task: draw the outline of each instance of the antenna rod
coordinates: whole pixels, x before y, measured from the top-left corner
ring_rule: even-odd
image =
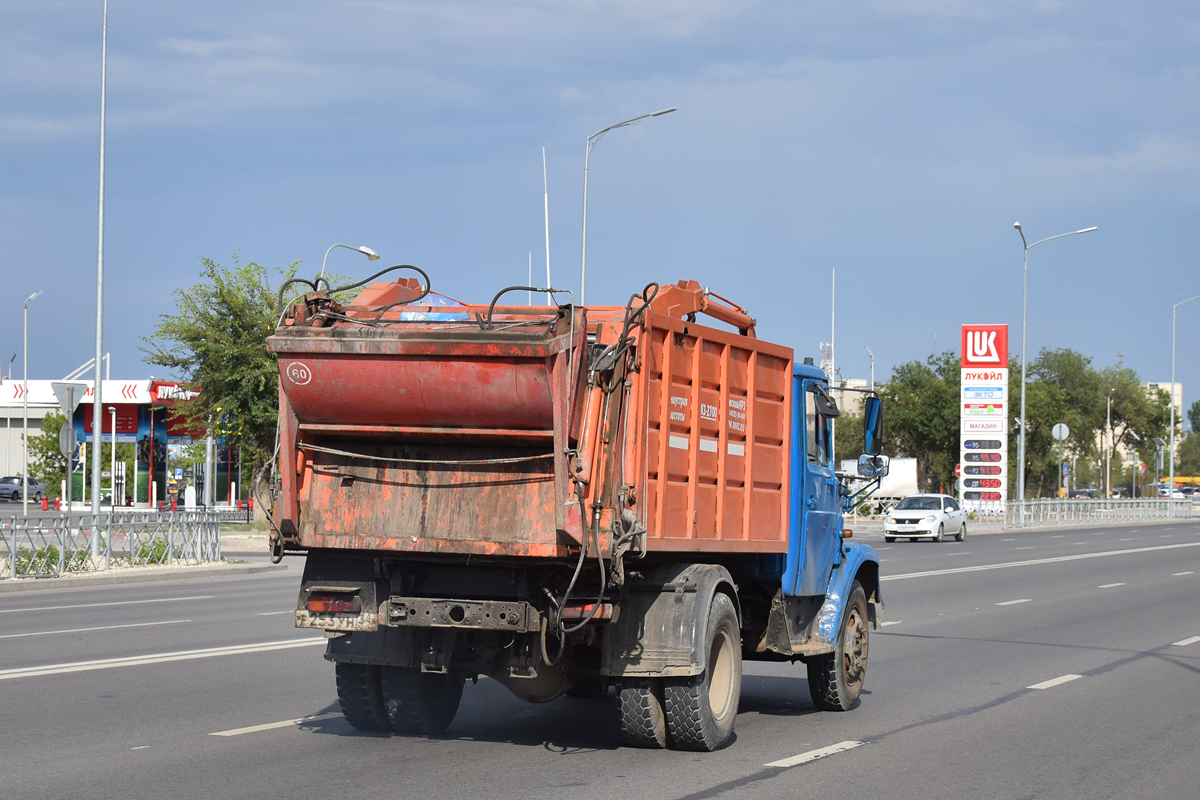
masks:
[[[550,251],[549,228],[548,203],[548,183],[545,148],[543,146],[543,162],[544,196],[545,236],[546,258],[546,288],[552,288],[550,270]],[[548,291],[547,296],[547,301],[549,305],[554,305],[554,301],[552,296]]]

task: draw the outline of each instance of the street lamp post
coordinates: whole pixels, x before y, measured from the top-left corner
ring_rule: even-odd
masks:
[[[583,202],[581,276],[580,306],[585,305],[586,266],[587,226],[588,167],[588,163],[591,151],[595,145],[604,134],[615,129],[628,126],[644,119],[661,116],[676,111],[675,107],[665,109],[646,114],[616,123],[594,133],[587,138],[585,152],[585,164],[583,186],[584,191]]]
[[[870,358],[870,389],[874,392],[875,385],[875,381],[874,377],[875,373],[875,360],[872,352],[869,347],[863,346]]]
[[[1175,467],[1175,402],[1174,397],[1175,387],[1176,337],[1176,316],[1178,307],[1187,303],[1200,299],[1200,295],[1175,303],[1172,310],[1172,344],[1170,406],[1171,404],[1169,458],[1169,476],[1171,493],[1174,489]]]
[[[116,414],[117,410],[115,406],[109,406],[108,410],[110,414],[111,436],[110,469],[110,506],[115,510],[117,505],[116,490],[116,479],[115,460],[117,445],[117,437]]]
[[[369,261],[374,261],[379,260],[380,256],[370,248],[365,246],[360,246],[356,247],[343,244],[334,244],[329,247],[326,252],[323,261],[321,270],[317,278],[324,277],[327,260],[331,251],[336,248],[341,247],[359,252],[367,256]]]
[[[1106,417],[1106,433],[1105,460],[1104,465],[1105,471],[1106,499],[1111,499],[1112,495],[1111,482],[1111,470],[1110,463],[1112,446],[1113,448],[1111,417],[1111,399],[1116,388],[1112,388],[1108,394],[1107,400]]]
[[[1131,466],[1131,484],[1130,499],[1136,499],[1136,480],[1140,465],[1140,459],[1138,453],[1138,448],[1136,445],[1140,444],[1140,438],[1133,430],[1128,430],[1127,435],[1133,438],[1135,445],[1133,448],[1133,458]]]
[[[104,0],[102,30],[99,179],[99,195],[95,346],[95,373],[93,395],[93,441],[96,451],[93,455],[91,476],[92,492],[91,512],[95,515],[100,513],[101,460],[97,457],[101,440],[98,430],[101,425],[102,411],[103,307],[104,234],[106,104],[107,7],[108,1]],[[93,554],[96,554],[97,541],[93,527]]]
[[[28,458],[28,304],[44,292],[39,291],[30,295],[24,302],[24,348],[23,353],[24,367],[22,396],[23,400],[23,466],[22,470],[23,496],[23,515],[27,516],[29,467]]]
[[[1023,293],[1021,362],[1021,393],[1020,426],[1018,450],[1018,497],[1020,525],[1024,526],[1025,510],[1024,504],[1025,496],[1025,435],[1027,427],[1025,413],[1026,401],[1026,364],[1027,360],[1026,345],[1027,296],[1028,274],[1028,254],[1029,250],[1043,243],[1068,236],[1086,233],[1097,230],[1096,226],[1048,237],[1029,245],[1019,222],[1014,222],[1013,226],[1021,236],[1024,248]]]

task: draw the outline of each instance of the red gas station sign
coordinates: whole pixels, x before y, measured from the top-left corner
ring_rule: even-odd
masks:
[[[1009,326],[1005,325],[962,325],[962,357],[961,364],[963,368],[984,368],[988,367],[1002,369],[1007,368],[1008,364],[1007,335]]]

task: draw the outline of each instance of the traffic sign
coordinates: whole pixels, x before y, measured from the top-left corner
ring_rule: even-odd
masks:
[[[69,421],[60,428],[59,440],[60,450],[65,458],[69,459],[73,457],[78,443],[75,431],[73,426]]]
[[[962,474],[962,466],[963,465],[959,464],[955,466],[955,476],[959,478]]]
[[[1069,427],[1063,423],[1056,423],[1052,429],[1052,436],[1057,441],[1062,441],[1069,437]]]
[[[52,382],[51,386],[60,405],[69,422],[76,409],[83,399],[88,386],[83,383],[61,382]]]

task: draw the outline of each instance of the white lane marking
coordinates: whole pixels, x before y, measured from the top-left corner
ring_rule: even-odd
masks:
[[[276,650],[315,645],[324,645],[327,640],[323,637],[288,640],[185,651],[179,651],[148,655],[59,664],[4,670],[0,670],[0,680],[61,674],[205,658]]]
[[[947,558],[948,557],[963,556],[967,555],[967,553],[959,552],[955,552],[957,553],[949,553],[945,554]]]
[[[291,610],[287,610],[285,611],[259,612],[255,615],[260,616],[269,616],[273,615],[294,614],[295,612]]]
[[[1172,576],[1185,576],[1194,574],[1194,572],[1192,571],[1185,571],[1183,572],[1173,573]]]
[[[882,576],[880,581],[888,581],[972,572],[979,572],[1019,567],[1057,563],[1087,559],[1155,552],[1195,547],[1200,547],[1200,541],[1179,544],[1165,545],[1072,555],[1005,563],[926,571]]]
[[[1007,542],[1016,541],[1016,539],[1012,538],[1001,539],[1002,542]]]
[[[210,733],[209,735],[214,736],[228,737],[303,724],[343,716],[342,712],[336,712],[315,715],[307,717],[240,728]]]
[[[1134,541],[1136,537],[1127,537],[1125,538],[1120,539],[1117,541],[1123,542],[1130,541]]]
[[[147,746],[140,746],[132,747],[131,750],[136,750],[147,749],[149,748],[148,744]]]
[[[1033,601],[1030,599],[1026,598],[1024,599],[1018,599],[1014,600],[995,603],[996,606],[1008,606],[1030,602]]]
[[[887,621],[880,623],[880,627],[885,627],[900,624],[902,623],[902,620],[896,620],[892,621]]]
[[[1163,538],[1173,538],[1173,534],[1164,534],[1160,537]]]
[[[1077,674],[1069,674],[1039,683],[1026,687],[1027,689],[1040,690],[1049,688],[1063,684],[1082,678],[1082,676]]]
[[[1106,534],[1106,532],[1094,532],[1093,535],[1096,536],[1101,536]]]
[[[1033,549],[1033,547],[1031,546],[1020,546],[1022,547],[1017,547],[1013,549],[1015,550],[1026,550]]]
[[[1119,587],[1127,584],[1120,582],[1113,583],[1101,585],[1100,584],[1097,588],[1105,589]]]
[[[117,606],[137,604],[190,601],[199,600],[214,599],[216,596],[199,596],[120,601],[51,606],[8,609],[0,609],[0,613],[14,613],[69,609]]]
[[[41,631],[13,634],[0,635],[0,639],[6,639],[48,635],[78,633],[97,631],[177,624],[189,623],[193,620],[171,620],[151,622],[92,627],[46,631]]]
[[[1053,535],[1048,538],[1065,538],[1065,535],[1060,534],[1058,535]]]
[[[1173,646],[1177,646],[1181,647],[1186,646],[1200,642],[1200,636],[1194,636],[1189,638],[1179,641],[1173,643]]]
[[[795,766],[817,760],[862,746],[865,742],[848,740],[827,747],[809,751],[798,755],[764,764],[767,767],[785,768]]]

